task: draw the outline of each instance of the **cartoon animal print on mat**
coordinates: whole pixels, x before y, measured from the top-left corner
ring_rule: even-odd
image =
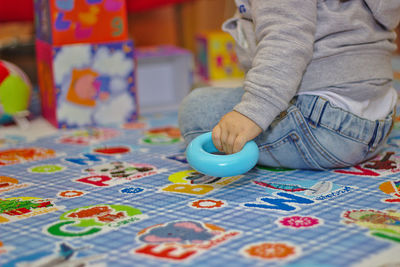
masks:
[[[211,232],[207,229],[201,224],[197,222],[189,221],[184,221],[178,222],[169,223],[163,227],[159,227],[151,229],[148,233],[143,235],[138,239],[146,243],[159,243],[171,242],[185,244],[191,244],[202,243],[213,238],[216,233]]]
[[[345,220],[344,219],[344,223],[349,224],[354,224],[361,227],[367,228],[370,230],[370,234],[376,237],[383,238],[392,241],[400,243],[400,213],[396,211],[382,211],[376,210],[370,209],[372,210],[353,210],[345,212],[342,216]]]
[[[74,180],[77,182],[85,183],[93,186],[102,187],[114,186],[120,184],[128,182],[135,179],[139,179],[160,173],[164,170],[159,170],[154,166],[148,164],[134,163],[130,163],[118,161],[113,162],[90,167],[84,170],[84,172],[87,172],[92,176],[82,177]]]
[[[342,169],[334,170],[336,173],[352,175],[370,177],[377,177],[384,176],[400,172],[400,157],[393,152],[389,151],[377,156],[373,159],[362,164],[346,169]]]
[[[176,221],[152,226],[139,232],[138,236],[138,240],[145,244],[140,247],[132,250],[132,253],[144,255],[155,258],[160,259],[178,261],[186,261],[217,246],[230,240],[242,233],[237,231],[228,231],[216,225],[194,221],[186,220],[188,221]]]

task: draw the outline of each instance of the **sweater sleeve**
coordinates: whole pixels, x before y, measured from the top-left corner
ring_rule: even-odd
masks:
[[[317,16],[317,0],[250,0],[251,12],[254,26],[255,40],[257,45],[251,67],[247,73],[244,84],[245,92],[240,102],[233,109],[252,120],[264,130],[266,129],[279,113],[285,110],[296,93],[308,64],[312,58]]]

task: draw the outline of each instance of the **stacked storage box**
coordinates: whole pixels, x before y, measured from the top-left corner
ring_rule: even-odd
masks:
[[[135,120],[138,112],[135,81],[135,68],[133,43],[128,37],[127,30],[126,5],[124,0],[35,0],[36,47],[39,85],[41,95],[43,116],[57,127],[100,126],[116,125]]]

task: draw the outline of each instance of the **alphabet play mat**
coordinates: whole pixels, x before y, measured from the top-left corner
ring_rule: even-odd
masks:
[[[17,135],[2,136],[0,141],[0,266],[308,266],[400,266],[400,124],[396,123],[385,148],[376,158],[352,168],[323,171],[307,171],[256,167],[244,175],[223,178],[206,176],[193,171],[186,162],[183,143],[179,134],[176,111],[143,116],[139,121],[116,128],[89,128],[61,130],[51,135],[34,140],[27,140]]]
[[[245,175],[223,178],[205,176],[195,172],[187,164],[174,113],[165,113],[147,117],[136,123],[127,124],[120,128],[90,128],[59,131],[54,135],[26,143],[15,138],[4,138],[0,154],[0,240],[1,266],[162,266],[166,265],[199,266],[382,266],[391,263],[400,263],[397,256],[400,251],[400,134],[398,125],[389,139],[387,148],[376,158],[354,168],[326,171],[305,171],[257,167]]]

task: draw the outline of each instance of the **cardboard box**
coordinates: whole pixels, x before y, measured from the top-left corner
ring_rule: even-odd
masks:
[[[48,43],[56,45],[79,43],[90,43],[105,42],[122,41],[128,39],[127,30],[126,5],[124,0],[34,0],[36,33],[37,38]]]
[[[138,100],[141,112],[154,111],[172,109],[176,109],[182,100],[189,92],[193,83],[193,70],[194,66],[192,53],[187,50],[172,46],[155,46],[153,47],[147,47],[137,48],[135,51],[137,62],[137,80]]]
[[[40,40],[36,40],[36,48],[39,84],[42,102],[42,112],[44,117],[57,127],[71,127],[101,125],[99,126],[118,125],[135,120],[138,112],[136,97],[134,49],[132,41],[111,42],[99,44],[73,44],[58,46],[49,44]]]
[[[244,74],[239,65],[234,46],[234,39],[227,33],[220,31],[213,32],[209,32],[197,35],[196,38],[196,71],[199,76],[206,80],[213,80],[235,78],[243,78]]]

